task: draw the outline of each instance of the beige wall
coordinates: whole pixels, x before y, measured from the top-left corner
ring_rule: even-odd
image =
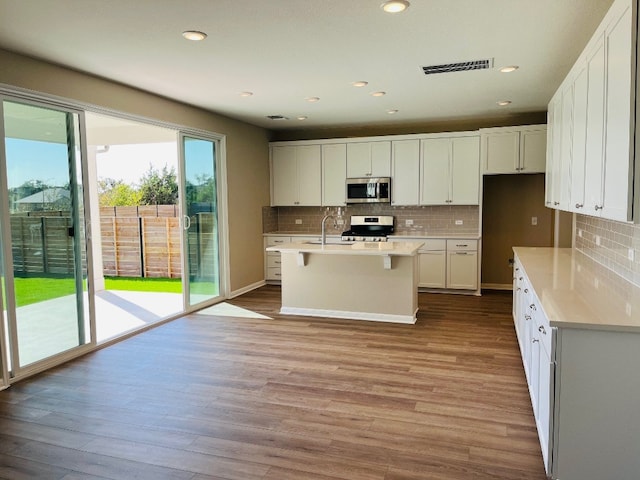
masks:
[[[0,49],[0,84],[24,88],[138,116],[221,134],[226,136],[229,230],[230,288],[233,291],[263,280],[262,206],[269,204],[269,172],[268,151],[269,131],[219,115],[116,83],[6,51]]]
[[[546,111],[541,112],[507,114],[481,119],[475,118],[433,122],[422,122],[406,125],[399,125],[391,124],[379,126],[364,126],[318,129],[290,130],[275,132],[271,141],[310,140],[333,138],[341,138],[371,136],[450,132],[471,131],[483,128],[522,125],[546,124]]]
[[[521,174],[519,175],[486,175],[483,180],[482,257],[482,284],[511,285],[513,272],[509,264],[509,259],[513,258],[512,246],[553,246],[553,210],[544,207],[544,174]],[[537,217],[537,226],[530,225],[533,216]]]

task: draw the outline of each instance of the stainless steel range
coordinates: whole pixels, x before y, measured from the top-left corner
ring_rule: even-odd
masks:
[[[381,242],[387,242],[387,235],[394,233],[394,216],[380,215],[382,216],[351,216],[350,225],[351,229],[342,233],[341,241],[358,241]]]

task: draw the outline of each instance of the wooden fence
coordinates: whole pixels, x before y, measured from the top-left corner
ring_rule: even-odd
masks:
[[[181,233],[177,207],[172,205],[121,207],[101,207],[100,212],[103,270],[105,276],[151,277],[162,278],[181,278],[182,272],[180,237]],[[67,212],[41,212],[12,215],[11,222],[14,268],[15,273],[73,274],[73,257],[73,243],[68,231],[72,222]],[[191,216],[192,227],[189,234],[189,259],[190,271],[195,275],[205,278],[214,278],[217,272],[218,250],[215,234],[207,233],[215,230],[215,215],[204,212]]]

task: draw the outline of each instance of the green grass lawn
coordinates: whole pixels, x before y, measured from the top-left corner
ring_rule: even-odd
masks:
[[[33,277],[29,278],[15,277],[15,284],[17,307],[74,294],[75,290],[74,278],[55,278]],[[106,290],[117,290],[147,292],[182,293],[181,279],[151,278],[111,277],[105,277],[105,286]]]

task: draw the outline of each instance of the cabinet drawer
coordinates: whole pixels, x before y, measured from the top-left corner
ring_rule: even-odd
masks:
[[[448,239],[446,245],[447,251],[477,251],[477,247],[478,243],[477,240],[459,239]]]
[[[271,254],[267,255],[267,268],[276,268],[280,269],[281,265],[281,258],[280,254]]]
[[[540,308],[537,302],[533,302],[536,306],[537,311],[536,311],[534,328],[537,329],[535,333],[540,341],[542,346],[546,351],[549,356],[551,354],[552,334],[552,330],[548,322],[544,313]]]
[[[266,280],[276,280],[280,281],[281,279],[281,271],[280,267],[268,267],[267,270]]]
[[[285,236],[267,236],[266,239],[266,243],[267,247],[271,246],[280,245],[288,243],[291,243],[291,237]]]

